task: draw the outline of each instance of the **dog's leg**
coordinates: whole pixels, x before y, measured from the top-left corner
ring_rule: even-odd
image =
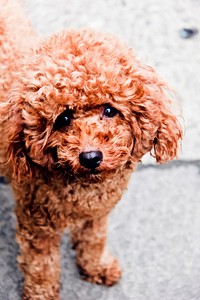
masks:
[[[73,247],[77,250],[77,264],[80,269],[80,272],[83,278],[93,283],[103,284],[108,285],[112,285],[118,282],[118,281],[121,276],[121,271],[117,259],[113,258],[105,246],[106,242],[107,226],[107,217],[98,219],[85,221],[80,223],[79,226],[73,227],[71,229],[71,239]]]
[[[24,287],[22,299],[25,300],[59,300],[59,288],[60,266],[59,249],[60,239],[59,235],[46,236],[48,235],[43,234],[39,236],[33,232],[29,232],[26,230],[18,228],[17,235],[17,240],[19,244],[21,250],[21,254],[18,259],[19,264],[20,268],[24,274]]]

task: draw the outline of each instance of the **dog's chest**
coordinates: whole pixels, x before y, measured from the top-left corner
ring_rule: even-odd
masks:
[[[95,184],[87,185],[75,184],[71,184],[68,186],[63,188],[62,193],[58,194],[58,198],[60,198],[60,202],[63,207],[63,212],[64,210],[67,217],[74,218],[81,218],[98,216],[102,215],[110,210],[120,198],[121,193],[108,184],[99,185]]]
[[[67,186],[62,188],[62,192],[58,192],[58,198],[59,198],[66,216],[73,219],[81,218],[94,217],[99,217],[107,214],[116,204],[120,199],[124,190],[127,186],[129,176],[121,176],[109,181],[98,183],[87,184],[75,183],[68,184]]]

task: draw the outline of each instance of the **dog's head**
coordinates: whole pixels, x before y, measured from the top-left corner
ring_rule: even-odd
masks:
[[[78,32],[73,31],[52,37],[27,59],[23,61],[19,74],[16,88],[10,95],[7,105],[8,117],[6,121],[7,125],[8,156],[16,174],[31,172],[35,167],[39,166],[47,172],[59,171],[66,175],[81,177],[85,180],[88,176],[105,176],[141,160],[142,156],[149,151],[161,163],[172,159],[177,156],[178,142],[182,137],[182,131],[178,119],[171,109],[172,103],[165,93],[166,86],[158,78],[153,69],[140,63],[129,49],[110,36],[98,34],[87,30]]]

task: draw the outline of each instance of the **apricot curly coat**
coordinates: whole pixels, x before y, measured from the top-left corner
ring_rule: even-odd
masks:
[[[167,87],[161,82],[152,68],[138,61],[132,51],[109,34],[101,34],[86,30],[71,30],[55,35],[41,42],[33,32],[17,1],[7,0],[0,0],[0,103],[0,168],[1,172],[11,183],[16,201],[17,229],[17,238],[21,251],[18,261],[24,277],[23,299],[55,300],[59,298],[59,279],[60,275],[59,256],[59,247],[61,235],[67,226],[71,229],[72,244],[77,251],[77,262],[83,276],[91,282],[112,285],[119,280],[121,273],[117,260],[105,249],[108,214],[120,199],[132,172],[145,153],[150,152],[160,164],[177,156],[178,143],[182,136],[182,131],[177,117],[172,111],[173,102],[166,96]],[[81,163],[80,154],[97,153],[102,153],[95,166],[91,167]]]

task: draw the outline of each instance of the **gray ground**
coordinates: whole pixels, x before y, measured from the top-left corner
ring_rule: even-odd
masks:
[[[128,190],[121,201],[111,215],[109,233],[109,246],[119,258],[124,271],[122,280],[117,286],[110,288],[93,285],[80,280],[74,261],[75,254],[70,248],[67,234],[63,237],[62,250],[62,277],[61,300],[183,300],[200,300],[200,155],[200,124],[199,120],[200,106],[200,78],[199,74],[200,58],[200,34],[188,40],[180,39],[178,32],[180,28],[196,26],[200,30],[199,18],[200,12],[200,2],[196,0],[173,1],[147,0],[101,0],[97,1],[87,0],[61,0],[57,1],[49,0],[23,0],[34,25],[40,34],[45,35],[65,27],[90,27],[115,33],[135,48],[140,58],[156,67],[159,72],[175,89],[180,96],[186,125],[186,133],[180,160],[165,166],[155,166],[149,158],[145,158],[142,166],[133,175]],[[16,257],[18,249],[14,239],[15,218],[12,212],[13,204],[12,195],[8,185],[0,183],[0,300],[20,300],[22,278],[17,268]]]

